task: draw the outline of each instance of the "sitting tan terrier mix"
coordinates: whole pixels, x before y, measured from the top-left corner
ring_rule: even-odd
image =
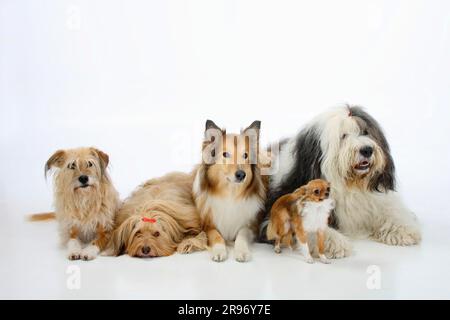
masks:
[[[106,170],[110,159],[106,153],[94,148],[77,148],[79,149],[61,150],[57,151],[50,157],[45,166],[45,175],[54,168],[54,199],[55,213],[41,214],[32,215],[30,219],[34,221],[56,218],[59,224],[61,243],[67,247],[69,260],[81,259],[86,260],[92,260],[104,249],[109,240],[114,224],[115,215],[120,205],[120,201],[118,193],[114,187]]]

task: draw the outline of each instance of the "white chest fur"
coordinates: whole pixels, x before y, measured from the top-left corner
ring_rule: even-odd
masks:
[[[327,199],[321,202],[305,202],[304,206],[301,212],[302,219],[303,223],[303,227],[306,232],[315,232],[319,230],[324,230],[328,224],[328,219],[332,209],[334,208],[334,201],[331,199]]]
[[[263,207],[263,202],[259,197],[255,196],[244,199],[237,199],[231,196],[227,197],[223,197],[209,196],[206,202],[206,206],[210,208],[210,210],[214,224],[226,241],[234,241],[239,230],[243,227],[249,226],[255,219],[258,213]]]

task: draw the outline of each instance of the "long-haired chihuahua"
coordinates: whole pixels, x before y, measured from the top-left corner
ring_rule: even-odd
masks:
[[[316,179],[290,193],[285,195],[277,200],[272,207],[267,232],[267,236],[268,240],[275,240],[275,252],[280,254],[282,243],[292,247],[295,239],[308,263],[313,263],[314,261],[310,253],[307,240],[309,234],[315,233],[317,238],[316,242],[318,249],[320,261],[324,263],[329,263],[324,254],[324,231],[327,227],[331,211],[334,209],[334,202],[330,197],[330,185],[326,180]]]

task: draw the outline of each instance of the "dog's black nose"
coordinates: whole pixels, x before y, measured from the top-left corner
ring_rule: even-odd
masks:
[[[360,149],[360,154],[365,157],[368,158],[371,156],[372,156],[373,152],[373,148],[370,146],[365,146]]]
[[[246,173],[242,170],[237,170],[235,174],[236,180],[240,182],[244,180],[246,176]]]
[[[147,254],[150,253],[151,250],[149,246],[143,246],[141,250],[143,254]]]
[[[83,184],[83,185],[88,183],[89,179],[89,177],[85,175],[83,175],[78,178],[80,179],[78,179],[81,184]]]

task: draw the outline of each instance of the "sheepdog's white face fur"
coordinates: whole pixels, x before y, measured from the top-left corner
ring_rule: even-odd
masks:
[[[379,131],[369,125],[372,125],[357,115],[353,115],[350,109],[340,109],[326,114],[319,121],[319,126],[323,127],[320,136],[321,147],[323,151],[322,166],[323,173],[328,177],[333,177],[334,181],[344,180],[347,184],[358,186],[365,188],[370,187],[370,180],[384,171],[386,164],[386,155],[380,140],[380,134],[376,134]]]

